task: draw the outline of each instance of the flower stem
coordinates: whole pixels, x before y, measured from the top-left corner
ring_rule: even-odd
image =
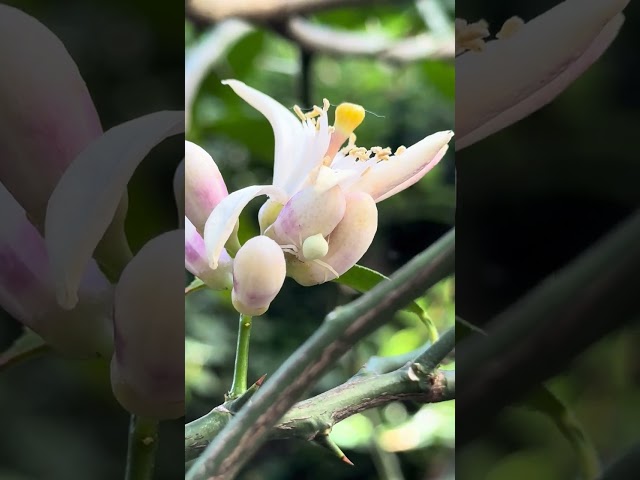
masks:
[[[236,354],[233,379],[231,389],[228,395],[228,399],[236,398],[243,394],[247,389],[247,378],[249,349],[249,345],[252,317],[250,316],[241,314],[239,320],[238,337]]]
[[[126,471],[125,476],[125,480],[151,480],[153,474],[155,463],[155,456],[158,440],[158,422],[155,420],[137,416],[132,414],[130,421]]]

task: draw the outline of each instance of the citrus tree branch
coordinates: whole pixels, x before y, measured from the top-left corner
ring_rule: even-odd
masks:
[[[257,392],[248,406],[240,410],[191,467],[186,476],[187,480],[220,479],[232,479],[266,439],[274,427],[310,386],[314,384],[332,365],[358,341],[383,324],[397,311],[441,280],[452,274],[454,270],[455,230],[453,229],[439,240],[400,269],[386,282],[381,283],[348,305],[339,307],[328,315],[323,324],[281,367],[269,381]]]
[[[454,347],[454,332],[452,328],[438,341],[434,350],[428,360],[422,354],[424,347],[408,354],[391,357],[374,357],[362,369],[347,382],[328,391],[294,405],[280,421],[275,425],[270,433],[269,438],[298,438],[310,441],[327,434],[335,424],[357,413],[396,401],[409,400],[421,403],[434,403],[453,399],[455,395],[455,372],[448,370],[436,370],[431,361],[440,362]],[[185,457],[187,461],[197,457],[230,421],[235,409],[232,401],[218,407],[202,418],[188,424],[185,429]]]
[[[236,0],[232,2],[225,0],[189,0],[187,5],[189,10],[195,15],[210,21],[218,21],[231,17],[239,17],[247,19],[261,21],[317,12],[336,8],[354,6],[364,6],[369,7],[377,3],[389,3],[389,0]]]
[[[560,372],[577,355],[612,331],[631,321],[637,321],[640,309],[637,299],[637,286],[640,281],[640,212],[638,211],[600,241],[560,271],[556,272],[523,298],[492,321],[486,329],[487,336],[471,335],[457,345],[457,363],[461,377],[462,392],[456,403],[456,417],[464,427],[456,433],[456,442],[462,444],[474,438],[505,407],[523,398],[534,386]]]
[[[455,40],[453,36],[440,37],[425,33],[401,39],[393,39],[383,35],[364,32],[357,32],[335,28],[313,22],[300,17],[294,17],[287,22],[284,27],[286,36],[304,48],[319,53],[341,56],[360,56],[374,58],[392,63],[402,64],[422,60],[453,60],[455,55]]]

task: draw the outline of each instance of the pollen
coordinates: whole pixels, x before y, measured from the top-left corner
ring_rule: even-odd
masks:
[[[463,19],[455,19],[455,31],[456,55],[463,53],[468,50],[475,51],[481,51],[484,49],[485,43],[484,39],[490,35],[488,28],[488,24],[484,19],[473,23],[469,23]]]
[[[300,118],[300,120],[304,122],[307,118],[300,107],[298,105],[294,105],[293,109],[295,114]]]
[[[402,155],[407,149],[404,145],[400,145],[402,146],[398,147],[394,154],[396,156]]]
[[[336,107],[334,125],[337,131],[340,131],[345,137],[353,132],[362,122],[365,116],[365,111],[362,106],[350,103],[343,103]]]
[[[506,39],[510,38],[519,31],[525,22],[520,18],[515,16],[508,19],[503,25],[500,31],[496,34],[496,38],[501,39]]]

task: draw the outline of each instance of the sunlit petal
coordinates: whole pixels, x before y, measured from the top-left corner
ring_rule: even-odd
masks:
[[[420,178],[440,161],[449,141],[454,135],[452,131],[442,131],[429,136],[410,147],[400,155],[393,156],[388,160],[380,161],[367,171],[364,172],[361,178],[349,187],[349,191],[362,191],[367,193],[377,201],[388,198],[389,192],[402,190],[400,186],[405,185],[409,186]]]
[[[293,172],[300,154],[300,140],[304,134],[301,122],[293,113],[271,97],[237,80],[224,80],[223,84],[228,85],[244,100],[264,115],[271,124],[275,139],[274,171],[273,180],[274,185],[284,188],[290,176]]]
[[[211,268],[215,270],[218,266],[218,261],[225,244],[230,237],[242,211],[249,202],[256,197],[262,195],[267,195],[272,199],[283,204],[288,200],[286,193],[281,189],[272,185],[262,186],[252,186],[234,192],[222,200],[207,219],[204,230],[204,237],[207,254]]]

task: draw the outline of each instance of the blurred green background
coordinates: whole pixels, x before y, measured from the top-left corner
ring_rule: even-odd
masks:
[[[626,20],[619,35],[602,58],[555,101],[519,123],[456,154],[458,181],[456,307],[458,315],[483,325],[552,272],[559,269],[640,205],[637,179],[640,173],[637,150],[628,142],[640,128],[637,82],[640,76],[640,62],[634,51],[639,40],[640,11],[632,4],[625,9]],[[551,389],[571,407],[593,441],[605,465],[637,441],[640,430],[640,387],[637,319],[628,319],[628,327],[611,334],[575,358],[563,372],[549,382]],[[468,445],[460,446],[457,452],[458,478],[476,480],[546,479],[551,480],[577,478],[575,454],[550,421],[541,415],[518,409],[507,409],[487,432]],[[560,2],[549,0],[538,2],[514,1],[465,1],[457,3],[456,16],[472,21],[487,19],[493,34],[514,14],[528,21]],[[465,429],[464,420],[459,419],[458,428]],[[509,75],[508,69],[495,75]]]
[[[334,106],[345,101],[361,104],[369,112],[357,132],[359,146],[408,146],[434,132],[454,127],[454,59],[395,65],[377,59],[312,53],[307,73],[310,83],[306,88],[301,88],[302,61],[300,47],[269,29],[257,28],[237,42],[206,76],[195,99],[187,139],[204,147],[218,164],[230,191],[254,184],[269,184],[273,165],[273,135],[268,121],[219,81],[228,78],[238,79],[264,92],[288,107],[298,104],[304,109],[319,105],[325,96]],[[452,478],[454,443],[454,401],[430,406],[394,403],[378,410],[355,415],[336,426],[331,435],[356,466],[348,467],[322,449],[296,440],[268,442],[245,468],[240,479],[380,479],[389,477],[379,465],[380,458],[393,462],[398,461],[405,479]],[[389,275],[447,231],[453,223],[455,212],[455,177],[451,150],[441,164],[412,188],[379,204],[379,228],[372,247],[359,263]],[[231,305],[229,294],[200,291],[187,297],[186,373],[187,421],[194,420],[221,402],[231,383],[238,317]],[[266,314],[253,320],[248,381],[254,381],[263,374],[273,374],[283,361],[316,330],[330,310],[356,297],[352,291],[331,283],[309,288],[301,287],[289,278]],[[310,20],[335,28],[385,35],[396,40],[426,31],[453,37],[453,1],[430,2],[444,21],[439,26],[427,25],[418,8],[410,2],[371,7],[337,9],[309,16]],[[413,315],[400,312],[376,333],[354,347],[307,395],[315,395],[346,381],[372,355],[396,355],[410,351],[427,341],[427,331]],[[435,287],[425,297],[429,312],[441,332],[453,325],[454,316],[454,284],[451,278]],[[212,25],[188,16],[185,22],[186,54],[205,39]],[[259,234],[256,214],[265,197],[252,202],[241,218],[240,240]],[[309,92],[309,104],[300,95],[305,89]]]
[[[112,397],[108,364],[66,360],[51,355],[26,362],[0,374],[0,478],[10,480],[110,480],[123,478],[129,416]],[[148,0],[110,0],[50,2],[25,0],[6,2],[37,18],[61,40],[77,64],[93,99],[105,130],[133,118],[160,110],[183,110],[183,2],[163,2],[163,8]],[[181,135],[164,141],[142,162],[129,186],[129,210],[127,218],[127,231],[131,246],[136,251],[156,234],[179,227],[172,187],[173,173],[184,155]],[[163,424],[157,480],[173,480],[183,474],[183,423],[179,420]],[[0,311],[0,349],[7,348],[20,333],[20,325]]]

